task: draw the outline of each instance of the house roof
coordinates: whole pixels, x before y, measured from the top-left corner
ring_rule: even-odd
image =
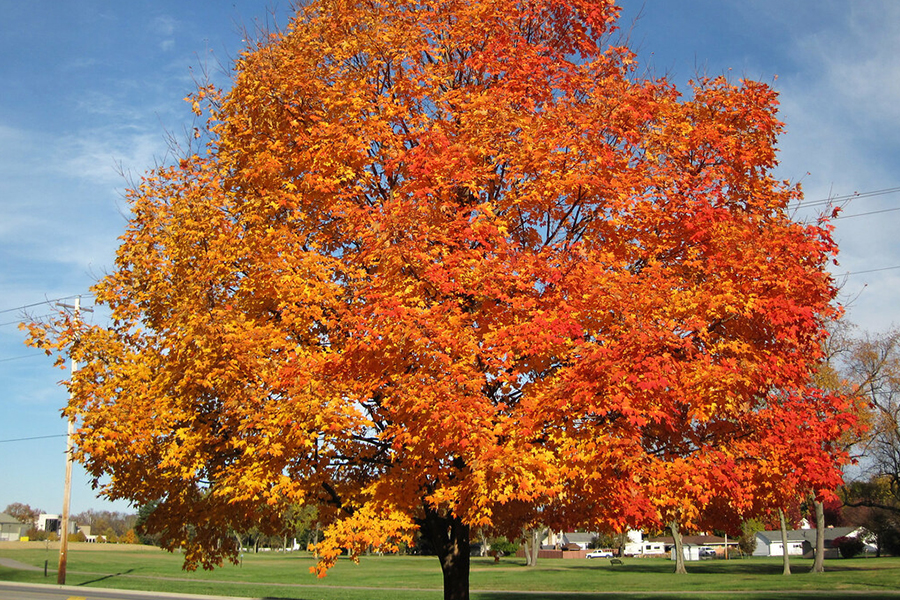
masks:
[[[815,544],[816,540],[816,529],[801,529],[797,530],[787,530],[787,537],[788,541],[806,541]],[[825,539],[826,543],[839,537],[850,535],[858,529],[857,527],[831,527],[825,529]],[[757,536],[763,538],[768,543],[781,543],[781,530],[766,530],[757,532]]]
[[[724,537],[712,535],[684,535],[681,542],[685,545],[718,546],[723,546],[727,543]],[[661,536],[649,538],[649,542],[660,542],[669,545],[674,545],[674,538],[671,536]],[[727,542],[729,546],[738,544],[737,538],[728,538]]]
[[[0,523],[7,524],[11,523],[16,524],[22,524],[22,522],[7,513],[3,512],[5,513],[0,513]]]

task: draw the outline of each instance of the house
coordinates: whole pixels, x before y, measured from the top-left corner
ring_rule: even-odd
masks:
[[[95,543],[101,536],[96,535],[92,535],[90,525],[81,525],[77,528],[79,533],[83,535],[86,542]]]
[[[21,522],[14,517],[6,513],[0,513],[0,541],[17,541],[26,535],[32,525]]]
[[[39,515],[36,527],[37,530],[42,531],[53,532],[59,534],[61,526],[62,520],[61,516],[56,514],[51,514],[43,513]],[[69,534],[75,534],[78,529],[77,525],[71,518],[68,523]]]
[[[788,556],[799,556],[812,559],[815,555],[816,535],[816,529],[808,529],[787,530]],[[780,530],[767,530],[756,533],[756,547],[752,556],[783,556],[783,544]],[[862,532],[861,528],[853,527],[831,527],[825,529],[825,558],[836,558],[840,556],[839,551],[833,547],[833,541],[840,537],[857,537]]]
[[[587,550],[591,542],[598,534],[589,532],[550,532],[548,536],[542,541],[541,548],[572,549]]]

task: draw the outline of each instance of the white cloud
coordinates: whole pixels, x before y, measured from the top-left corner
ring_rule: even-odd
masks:
[[[48,273],[75,271],[83,280],[92,281],[111,265],[118,239],[126,224],[122,212],[128,210],[121,195],[130,182],[122,175],[122,170],[136,179],[157,160],[165,158],[166,146],[162,135],[135,127],[110,125],[57,137],[43,132],[31,131],[0,125],[0,195],[5,199],[0,207],[0,248],[7,261],[6,272],[17,279],[20,287],[32,270]],[[43,286],[56,285],[52,278],[43,282]]]
[[[57,158],[56,168],[59,173],[67,177],[83,179],[98,185],[111,186],[116,189],[124,187],[127,181],[122,174],[135,173],[139,175],[158,162],[163,162],[168,153],[163,136],[160,132],[152,132],[129,126],[109,127],[89,130],[74,136],[67,136],[57,142],[57,149],[55,153]]]
[[[158,16],[151,21],[151,30],[155,33],[162,36],[172,36],[175,32],[177,28],[177,20],[169,16]]]
[[[174,36],[178,27],[178,21],[168,16],[160,16],[153,19],[150,24],[151,32],[163,38],[164,38],[159,44],[160,49],[166,52],[174,50],[175,46],[175,41]]]

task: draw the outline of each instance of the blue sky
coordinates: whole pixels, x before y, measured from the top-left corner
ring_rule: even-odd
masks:
[[[287,23],[290,3],[265,0],[195,1],[32,0],[28,2],[0,0],[0,82],[0,400],[0,510],[11,502],[24,502],[53,513],[62,510],[65,425],[59,414],[67,392],[57,384],[67,373],[51,368],[50,360],[23,345],[24,336],[16,326],[26,305],[34,316],[50,312],[44,301],[84,294],[95,280],[111,269],[118,236],[124,231],[128,209],[121,197],[131,178],[168,159],[168,135],[180,138],[194,117],[183,100],[206,69],[216,81],[227,82],[227,67],[243,47],[244,30],[254,31],[257,24]],[[811,207],[797,211],[798,219],[814,218],[817,200],[861,194],[848,202],[834,232],[841,249],[837,268],[851,320],[867,331],[884,331],[900,321],[895,299],[900,289],[900,210],[900,157],[900,4],[894,1],[764,0],[625,0],[621,26],[643,65],[681,85],[699,73],[762,80],[779,90],[787,132],[781,140],[779,177],[801,183]],[[76,467],[71,509],[130,510],[125,502],[110,503],[95,497],[83,472]],[[86,317],[103,320],[100,312]]]

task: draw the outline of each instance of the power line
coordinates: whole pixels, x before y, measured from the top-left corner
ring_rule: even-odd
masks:
[[[38,353],[36,354],[22,355],[18,356],[0,359],[0,362],[7,362],[17,360],[42,356],[45,356],[45,354]]]
[[[849,276],[884,271],[891,270],[900,269],[900,265],[895,265],[897,266],[886,267],[866,270],[851,272],[840,274],[834,274],[837,276]]]
[[[805,208],[809,207],[833,204],[856,199],[860,199],[896,193],[900,192],[900,187],[893,187],[879,190],[866,191],[862,192],[857,192],[809,202],[801,201],[795,208]]]
[[[90,294],[79,294],[77,295],[72,295],[53,299],[49,299],[44,301],[21,306],[18,307],[0,310],[0,314],[5,313],[24,310],[30,308],[63,300],[71,299]]]
[[[38,440],[45,439],[62,437],[66,437],[68,434],[56,434],[52,435],[48,435],[29,437],[12,439],[0,440],[0,443],[6,443]]]
[[[5,323],[0,323],[0,327],[5,326],[13,325],[17,325],[23,322],[20,318],[19,320],[4,322]],[[53,316],[49,314],[45,314],[43,315],[39,315],[33,318],[37,319],[41,319],[46,318],[51,316]]]
[[[884,209],[880,210],[867,212],[863,213],[859,213],[848,215],[840,215],[833,218],[835,220],[866,216],[883,213],[892,212],[900,210],[900,207],[896,207],[894,208]]]

